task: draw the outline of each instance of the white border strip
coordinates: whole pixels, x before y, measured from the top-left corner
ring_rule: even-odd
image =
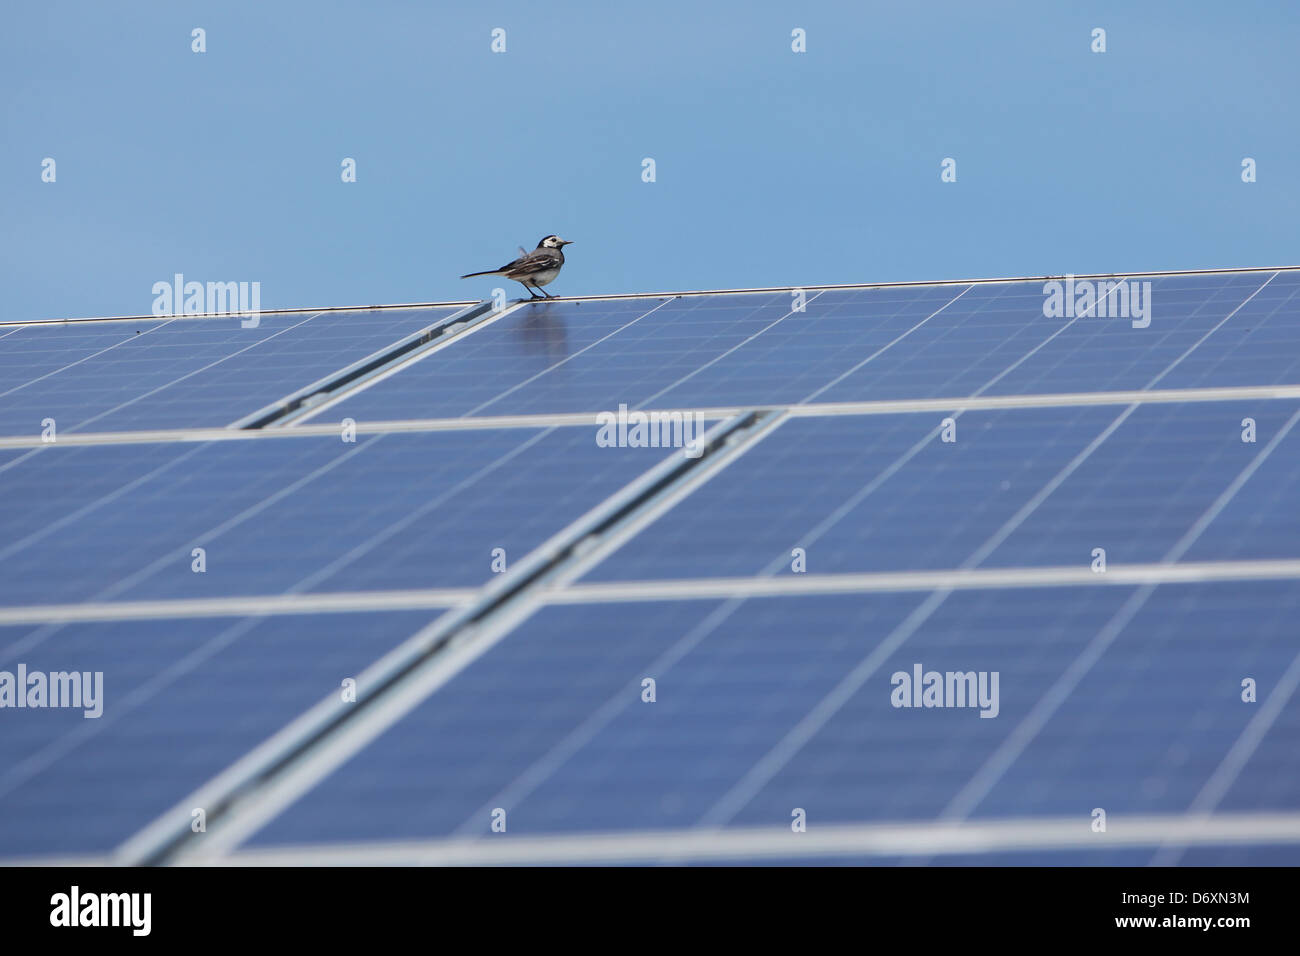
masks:
[[[538,604],[563,605],[794,597],[822,595],[951,590],[995,590],[1061,587],[1125,586],[1300,579],[1300,559],[1111,565],[1100,574],[1086,566],[987,568],[923,571],[839,573],[624,581],[562,584],[537,592]],[[0,607],[0,626],[56,623],[449,609],[467,603],[480,595],[478,588],[444,588],[440,589],[382,590],[209,598],[98,602]],[[681,495],[674,493],[652,507],[652,516],[672,506]],[[582,555],[581,569],[591,564],[589,554]],[[622,534],[608,545],[612,548],[623,540]]]
[[[58,623],[296,615],[305,614],[447,609],[468,602],[479,594],[478,588],[448,588],[440,589],[313,593],[258,596],[231,596],[215,598],[88,602],[71,604],[0,607],[0,626]]]
[[[1057,851],[1107,851],[1158,846],[1165,842],[1183,846],[1274,846],[1300,843],[1300,812],[1181,815],[1109,816],[1106,832],[1093,832],[1089,817],[1010,818],[968,823],[912,821],[812,826],[799,834],[786,827],[753,827],[718,830],[652,830],[542,836],[495,835],[422,841],[321,844],[245,849],[205,863],[236,866],[438,866],[584,864],[714,860],[753,861],[767,859],[805,860],[839,857],[899,857]],[[116,862],[108,856],[0,858],[0,866],[104,866]]]
[[[1138,390],[910,399],[756,406],[759,410],[785,412],[791,417],[862,416],[942,412],[956,410],[979,411],[1127,405],[1286,400],[1300,399],[1300,383],[1274,386],[1235,386],[1142,391]],[[60,434],[56,443],[44,443],[38,435],[0,436],[0,449],[100,445],[200,442],[339,435],[338,423],[322,423],[263,429],[239,429],[224,427]],[[602,412],[561,413],[369,421],[357,421],[356,434],[595,426]],[[731,418],[747,410],[748,406],[673,409],[641,409],[647,413],[701,415],[710,422]]]
[[[1206,562],[1179,564],[1110,565],[1105,572],[1094,573],[1088,565],[1038,568],[977,568],[952,570],[818,574],[794,574],[778,577],[682,579],[574,584],[546,595],[547,604],[586,604],[644,601],[670,601],[912,591],[1019,589],[1028,588],[1199,583],[1222,581],[1300,579],[1300,560]]]
[[[590,864],[665,860],[738,860],[916,856],[1142,848],[1170,842],[1186,846],[1300,844],[1300,813],[1245,813],[1210,816],[1161,815],[1108,817],[1106,832],[1092,832],[1090,817],[998,820],[958,824],[905,822],[816,826],[796,834],[786,827],[625,832],[529,837],[489,835],[478,839],[464,838],[418,842],[327,845],[240,850],[215,863],[258,866],[497,865]]]

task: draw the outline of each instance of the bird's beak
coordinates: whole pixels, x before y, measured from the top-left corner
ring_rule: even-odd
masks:
[[[572,244],[572,241],[566,240],[561,240],[563,246],[564,245]]]

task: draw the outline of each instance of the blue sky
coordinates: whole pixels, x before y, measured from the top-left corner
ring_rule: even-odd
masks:
[[[571,294],[1290,264],[1299,262],[1300,130],[1295,104],[1297,7],[1267,3],[677,3],[449,3],[101,2],[5,4],[0,35],[4,143],[0,155],[4,319],[149,313],[157,280],[260,281],[263,309],[483,298],[501,279],[458,280],[459,273],[495,267],[552,231],[574,241],[563,276],[547,291]],[[342,158],[356,158],[357,183],[340,182]],[[1092,28],[1107,30],[1107,53],[1090,52]],[[191,53],[192,28],[206,29],[207,53]],[[1241,182],[1242,158],[1256,159],[1258,182]],[[957,160],[957,182],[940,182],[943,158]],[[791,52],[791,29],[806,30],[807,53]],[[56,160],[57,182],[41,182],[43,158]],[[506,53],[490,51],[495,27],[506,30]],[[642,158],[655,159],[657,181],[642,182]]]

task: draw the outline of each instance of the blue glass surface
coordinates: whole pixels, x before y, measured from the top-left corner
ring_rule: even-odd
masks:
[[[71,323],[57,322],[39,323],[0,328],[0,394],[10,395],[15,388],[66,369],[74,368],[93,356],[108,354],[118,349],[141,333],[157,331],[166,321],[143,319],[137,322],[108,321]]]
[[[77,671],[102,673],[102,714],[86,719],[83,709],[4,709],[0,714],[0,857],[108,851],[322,699],[430,621],[430,612],[380,613],[251,619],[164,620],[68,625],[42,645],[24,647],[15,660],[7,651],[24,642],[22,628],[0,628],[1,668],[13,674],[20,662],[31,672]]]
[[[669,454],[656,448],[602,448],[595,443],[595,427],[546,430],[517,430],[359,435],[355,444],[324,436],[196,443],[45,448],[25,463],[0,473],[0,525],[8,532],[0,546],[0,602],[24,604],[86,600],[199,597],[308,591],[479,586],[492,576],[492,549],[504,549],[507,566]],[[206,572],[192,572],[192,549],[205,548]]]
[[[1300,864],[1300,846],[1289,844],[1272,845],[1201,847],[1188,848],[1178,858],[1178,866],[1247,866],[1294,867]]]
[[[243,328],[240,318],[159,320],[26,326],[0,339],[0,434],[37,434],[44,419],[53,417],[60,431],[107,431],[194,426],[224,426],[457,311],[454,306],[423,309],[262,315],[255,327]]]
[[[788,826],[792,807],[826,823],[932,819],[943,813],[1070,669],[1134,591],[1119,587],[954,592],[893,652],[874,654],[882,641],[926,596],[884,595],[756,599],[722,612],[713,602],[549,608],[541,612],[259,833],[254,843],[415,838],[488,833],[492,807],[507,809],[509,831],[517,834],[687,827],[702,823]],[[1186,811],[1256,712],[1239,699],[1241,675],[1274,684],[1296,656],[1290,625],[1300,594],[1296,581],[1161,586],[1009,765],[974,803],[975,817],[1078,816],[1084,827],[1098,805],[1114,815]],[[891,675],[920,663],[926,670],[999,672],[999,715],[985,720],[976,708],[895,708]],[[1263,807],[1294,806],[1289,784],[1266,786]],[[1264,784],[1264,763],[1244,769],[1241,786]],[[641,680],[656,679],[656,702],[643,703]]]
[[[807,572],[955,569],[972,558],[1005,527],[1013,530],[978,566],[1090,565],[1094,548],[1105,548],[1108,564],[1161,561],[1296,411],[1292,401],[1141,405],[1078,463],[1074,462],[1127,410],[1127,405],[966,412],[955,419],[955,442],[945,444],[938,430],[947,413],[790,419],[591,571],[590,580],[792,574],[792,549],[804,548]],[[1275,448],[1222,515],[1203,531],[1187,560],[1300,557],[1300,515],[1286,503],[1300,499],[1300,438],[1300,432]],[[1255,443],[1242,442],[1242,418],[1255,419]],[[1050,492],[1027,516],[1018,515],[1027,502],[1050,487]]]
[[[826,823],[938,817],[1066,672],[1132,593],[1125,588],[953,593],[904,643],[862,671],[882,640],[924,596],[781,598],[749,601],[724,616],[711,604],[553,607],[535,617],[258,835],[255,843],[291,843],[331,834],[338,839],[393,839],[487,832],[493,806],[506,808],[512,832],[589,831],[691,826],[704,822],[781,826],[797,805]],[[1161,587],[978,804],[975,816],[1078,816],[1085,827],[1095,805],[1115,814],[1183,812],[1256,712],[1240,701],[1239,676],[1248,672],[1263,683],[1276,681],[1297,653],[1288,636],[1300,590],[1294,582]],[[978,708],[893,708],[891,675],[919,664],[928,670],[998,671],[1001,702],[995,719],[980,718]],[[791,737],[798,742],[746,791],[747,776]],[[807,725],[852,673],[863,678],[817,722]],[[641,701],[641,679],[656,678],[655,704]],[[1291,793],[1277,791],[1271,804],[1286,807]],[[1292,746],[1286,767],[1294,778],[1298,751]],[[403,788],[385,786],[401,769]],[[735,807],[716,816],[738,791]]]
[[[1161,387],[1173,388],[1230,386],[1245,384],[1269,385],[1292,384],[1300,381],[1300,272],[1282,272],[1276,274],[1239,312],[1213,334],[1213,348],[1199,348],[1189,356],[1161,382]]]

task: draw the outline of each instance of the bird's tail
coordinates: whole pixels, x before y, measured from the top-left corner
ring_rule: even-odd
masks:
[[[462,275],[461,278],[466,278],[490,275],[500,275],[500,270],[490,270],[488,271],[478,272]]]

